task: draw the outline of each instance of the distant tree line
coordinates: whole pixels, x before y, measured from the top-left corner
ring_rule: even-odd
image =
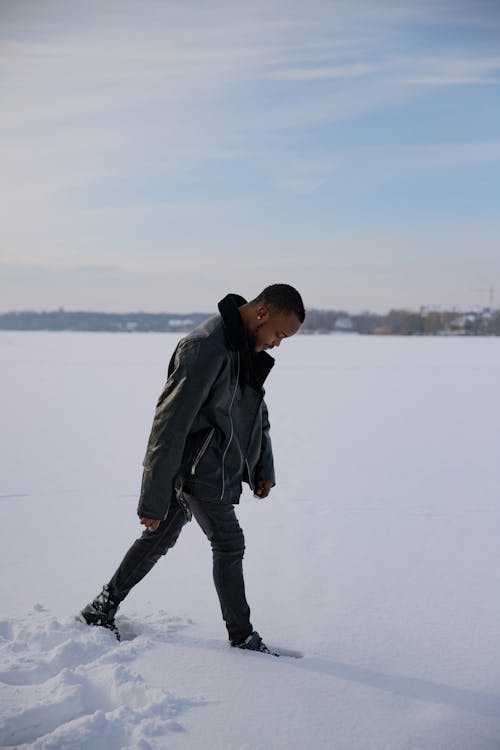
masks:
[[[0,314],[0,329],[7,330],[99,331],[116,332],[131,332],[135,331],[148,332],[183,331],[190,330],[208,317],[205,313],[195,313],[184,315],[161,313],[128,313],[122,314],[94,312],[69,312],[61,308],[51,312],[39,312],[29,311]]]
[[[352,315],[344,311],[324,310],[308,310],[303,330],[310,333],[340,331],[349,331],[367,335],[491,335],[496,336],[500,335],[500,310],[489,311],[489,309],[473,310],[429,310],[422,308],[420,312],[405,310],[392,310],[384,315],[368,312]]]
[[[353,315],[343,310],[326,310],[308,309],[303,329],[303,333],[318,333],[349,332],[370,335],[500,335],[500,310],[436,310],[422,308],[420,312],[405,310],[392,310],[384,315],[365,312]],[[25,330],[135,332],[182,332],[189,331],[208,317],[208,313],[177,314],[161,313],[131,313],[69,312],[61,308],[55,311],[47,312],[24,311],[0,314],[0,330]]]

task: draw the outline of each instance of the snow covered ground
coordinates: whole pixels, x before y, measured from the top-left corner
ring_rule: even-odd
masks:
[[[178,544],[128,597],[119,616],[126,639],[119,645],[110,633],[75,622],[74,614],[101,588],[140,529],[135,513],[142,461],[154,407],[177,336],[0,332],[1,461],[0,746],[47,749],[234,750],[497,750],[500,746],[500,409],[499,405],[500,347],[498,339],[391,338],[346,336],[298,336],[281,346],[267,389],[279,482],[268,501],[245,495],[238,512],[247,540],[245,571],[254,624],[268,642],[304,651],[302,660],[239,652],[228,648],[212,582],[209,545],[194,522],[186,527]]]

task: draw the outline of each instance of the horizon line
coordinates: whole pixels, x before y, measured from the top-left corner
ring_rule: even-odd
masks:
[[[357,312],[351,312],[343,308],[306,307],[306,318],[308,313],[340,313],[351,316],[370,315],[383,316],[395,312],[404,312],[412,314],[420,314],[425,311],[438,313],[455,312],[492,312],[500,311],[500,307],[477,304],[457,304],[453,305],[431,304],[421,304],[418,309],[411,307],[391,307],[385,312],[379,312],[365,308]],[[143,310],[128,310],[123,312],[115,311],[106,311],[95,309],[80,309],[70,310],[61,306],[57,308],[40,310],[25,308],[26,309],[0,311],[0,316],[30,314],[40,315],[47,314],[83,314],[132,316],[137,315],[148,315],[155,316],[164,315],[185,318],[192,316],[212,316],[218,312],[197,311],[193,310],[187,313],[162,311],[155,312]]]

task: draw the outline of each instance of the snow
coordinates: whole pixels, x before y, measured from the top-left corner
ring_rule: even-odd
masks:
[[[185,528],[177,545],[132,592],[118,614],[125,640],[118,644],[111,633],[76,622],[73,616],[106,582],[140,529],[135,513],[142,461],[154,408],[178,334],[107,334],[0,332],[1,473],[0,746],[44,749],[233,750],[304,750],[492,750],[500,747],[500,472],[498,466],[500,415],[497,396],[500,352],[497,339],[360,337],[355,335],[297,336],[280,347],[267,386],[278,482],[268,501],[257,500],[247,491],[237,512],[246,535],[245,576],[254,625],[268,642],[305,652],[302,659],[278,658],[229,649],[212,581],[210,548],[194,521]]]

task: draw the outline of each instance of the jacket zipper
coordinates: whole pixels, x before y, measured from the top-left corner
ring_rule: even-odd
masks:
[[[233,438],[234,430],[232,419],[232,409],[238,386],[240,371],[240,356],[238,351],[237,353],[237,367],[236,382],[233,394],[231,400],[229,408],[230,432],[230,436],[222,458],[222,490],[220,498],[222,501],[224,496],[225,488],[225,481],[224,470],[225,458],[228,450]]]
[[[247,459],[245,459],[246,467],[247,467],[248,483],[253,494],[254,492],[254,488],[251,477],[249,464]]]
[[[212,428],[209,433],[202,445],[198,453],[195,458],[191,467],[191,475],[194,475],[197,467],[200,461],[207,449],[209,445],[215,431],[215,428]]]

